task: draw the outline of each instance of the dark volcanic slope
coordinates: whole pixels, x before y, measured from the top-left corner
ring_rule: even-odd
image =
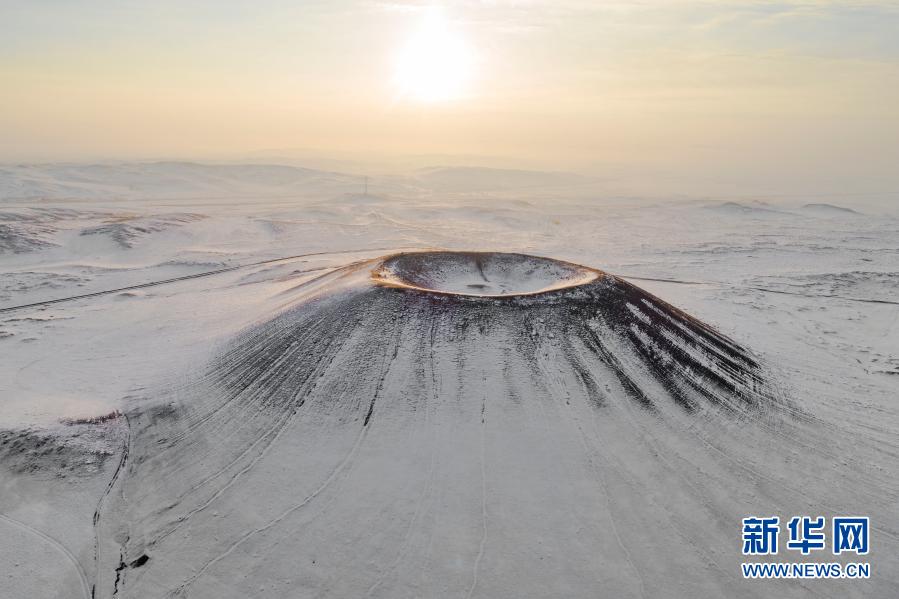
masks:
[[[101,508],[97,596],[282,597],[597,596],[656,594],[676,579],[679,592],[710,596],[732,595],[736,512],[754,507],[743,486],[753,470],[736,468],[741,452],[720,446],[721,435],[780,440],[775,424],[784,407],[754,356],[716,331],[635,286],[595,270],[518,255],[429,255],[351,267],[321,281],[293,306],[245,331],[199,376],[158,409],[130,414],[132,442],[125,468]],[[495,291],[503,297],[451,294],[461,284],[468,290]],[[400,286],[409,272],[417,273],[415,288]],[[440,282],[438,292],[423,290],[422,282]],[[423,277],[421,268],[444,269]],[[547,285],[563,288],[533,294]],[[748,420],[752,430],[733,427]]]

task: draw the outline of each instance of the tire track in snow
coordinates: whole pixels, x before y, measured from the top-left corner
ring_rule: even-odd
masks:
[[[860,298],[830,294],[806,293],[774,289],[756,286],[746,286],[736,285],[718,281],[696,281],[661,278],[644,277],[621,274],[616,274],[619,278],[643,281],[659,282],[689,285],[710,286],[733,290],[751,290],[766,293],[789,295],[810,298],[837,299],[851,302],[876,304],[899,305],[899,301],[868,298]]]
[[[643,494],[645,498],[650,501],[659,513],[665,512],[669,517],[662,519],[672,532],[689,543],[701,554],[703,559],[713,567],[722,577],[720,584],[721,588],[725,588],[730,579],[727,573],[707,551],[705,547],[697,543],[679,527],[675,524],[676,516],[666,505],[661,504],[650,495]],[[566,414],[569,423],[577,429],[591,469],[597,477],[603,477],[593,459],[593,455],[602,455],[599,449],[591,441],[579,417]],[[638,481],[624,470],[619,467],[615,469],[619,476],[630,484],[631,488],[636,489],[640,486]],[[630,424],[642,437],[646,436],[644,430],[636,424],[630,406],[624,406],[623,410],[627,415]],[[670,471],[675,471],[663,457],[664,453],[658,446],[647,443],[653,456],[663,461]],[[594,427],[596,427],[596,412],[591,405],[586,405],[589,414]],[[700,503],[707,510],[713,513],[712,507],[708,502],[702,499],[702,493],[697,493]],[[685,476],[678,477],[685,481],[687,485],[694,489]],[[589,398],[589,394],[585,394],[584,398]],[[643,438],[644,444],[647,439]]]
[[[580,438],[585,449],[587,462],[595,475],[594,482],[602,494],[606,504],[606,512],[608,516],[609,525],[616,543],[630,568],[634,574],[633,578],[637,581],[640,596],[646,599],[647,595],[645,579],[632,556],[626,546],[615,522],[616,519],[614,505],[605,474],[598,468],[593,458],[593,454],[600,455],[598,451],[594,452],[589,451],[585,440]],[[537,349],[542,346],[535,343],[532,347],[535,356],[535,365],[544,375],[535,378],[542,390],[550,396],[554,395],[545,382],[551,379],[544,364],[545,360],[540,358]],[[624,391],[625,383],[620,380],[613,366],[606,365],[609,371],[618,381]],[[564,414],[565,410],[559,410],[559,414]],[[567,400],[564,405],[571,405]]]
[[[93,517],[94,541],[95,580],[91,587],[90,597],[95,597],[100,580],[101,562],[101,548],[100,530],[102,511],[107,499],[111,493],[126,465],[130,454],[131,442],[131,425],[126,414],[123,414],[126,424],[128,432],[122,448],[122,454],[115,470],[103,493],[97,503]]]
[[[321,485],[299,503],[289,508],[265,525],[254,529],[246,533],[229,546],[227,550],[211,560],[207,561],[198,571],[171,593],[171,597],[184,597],[192,585],[212,567],[217,563],[226,558],[245,542],[256,535],[271,529],[295,512],[309,504],[336,481],[344,471],[348,471],[351,467],[359,448],[367,435],[368,427],[362,426],[352,448],[344,458]]]
[[[179,517],[175,526],[152,541],[149,545],[155,545],[180,529],[190,518],[206,509],[233,486],[258,463],[268,455],[271,449],[282,435],[288,428],[289,423],[294,420],[298,409],[305,405],[305,397],[286,416],[276,423],[274,427],[255,441],[243,452],[213,475],[204,481],[198,486],[191,489],[187,493],[193,492],[197,488],[220,476],[238,462],[246,457],[261,443],[261,450],[251,459],[249,463],[237,472],[206,501]],[[317,376],[312,388],[307,393],[311,393],[318,381]],[[315,372],[310,377],[314,376]]]
[[[721,520],[718,510],[709,502],[702,498],[706,495],[690,481],[689,477],[680,474],[677,468],[665,457],[666,453],[661,447],[659,438],[645,426],[638,423],[635,417],[633,407],[626,403],[623,406],[623,412],[630,426],[636,431],[639,438],[666,470],[672,473],[687,486],[705,509],[710,514],[725,527],[728,523]],[[724,576],[723,581],[731,580],[727,572],[705,551],[705,547],[699,544],[675,524],[676,519],[673,512],[664,505],[655,500],[652,496],[647,496],[648,500],[656,507],[658,511],[667,513],[669,517],[664,520],[667,526],[676,534],[691,544],[704,558],[709,563]],[[797,581],[798,585],[814,596],[833,597],[809,587],[804,581]],[[633,487],[636,483],[631,476],[619,469],[619,474],[630,482]],[[704,437],[697,433],[692,435],[708,446],[709,444]],[[575,422],[582,435],[586,434],[580,424]],[[590,412],[595,426],[596,415]],[[723,457],[735,460],[730,456],[722,452]],[[597,472],[591,458],[590,462],[593,470]],[[753,470],[747,468],[748,474],[754,474]],[[686,461],[692,464],[686,457],[680,456]],[[665,418],[661,422],[669,422]]]
[[[63,556],[73,567],[79,579],[81,590],[87,599],[91,599],[92,595],[85,571],[72,552],[59,541],[53,537],[25,523],[4,514],[0,513],[0,520],[7,523],[12,526],[35,536],[47,543]]]
[[[394,334],[393,351],[390,360],[385,354],[382,364],[382,371],[376,391],[369,408],[369,411],[352,448],[344,458],[321,485],[301,502],[289,508],[265,525],[254,529],[246,533],[233,543],[221,554],[205,563],[198,571],[171,593],[172,597],[180,597],[185,596],[191,586],[211,568],[217,563],[226,558],[245,542],[257,535],[273,528],[291,515],[309,504],[341,477],[346,478],[353,467],[359,448],[363,443],[370,429],[369,424],[372,410],[378,394],[382,389],[391,364],[398,352],[398,343]],[[399,327],[400,319],[396,317],[394,327]]]
[[[431,387],[429,393],[425,394],[424,417],[425,436],[430,442],[429,464],[426,476],[426,481],[417,501],[415,511],[408,527],[400,544],[400,548],[393,562],[380,573],[375,581],[366,592],[365,597],[371,597],[378,588],[403,560],[410,549],[412,533],[422,515],[426,511],[425,506],[433,501],[433,486],[436,470],[436,444],[430,432],[430,413],[432,400],[435,405],[439,397],[439,392],[434,364],[434,354],[433,347],[435,336],[436,323],[431,321],[428,340],[422,337],[419,347],[419,353],[424,355],[425,351],[424,347],[427,342],[429,346],[430,356],[430,371]],[[419,375],[423,381],[425,376],[422,371]]]
[[[12,312],[18,310],[97,297],[127,291],[153,287],[188,280],[206,277],[242,269],[315,256],[322,256],[375,251],[393,251],[409,249],[428,249],[426,248],[405,248],[377,247],[375,248],[367,248],[326,252],[315,252],[276,258],[244,264],[225,267],[209,271],[143,283],[111,289],[65,297],[0,308],[0,313]],[[305,273],[342,267],[322,267],[301,272]]]
[[[487,377],[485,372],[482,376],[484,387],[484,393],[481,410],[480,443],[481,496],[482,498],[481,506],[482,510],[482,534],[479,545],[479,550],[473,565],[472,582],[467,594],[467,598],[471,599],[476,589],[478,582],[479,567],[485,552],[485,548],[487,540],[488,532],[487,489],[486,460],[485,440],[487,396]]]

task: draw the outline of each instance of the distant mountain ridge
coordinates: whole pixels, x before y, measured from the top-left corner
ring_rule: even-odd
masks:
[[[549,187],[565,187],[595,183],[596,179],[572,173],[556,171],[542,171],[492,168],[482,167],[437,166],[417,170],[415,174],[415,179],[438,191],[455,192],[495,191],[503,190]]]
[[[233,196],[243,194],[259,194],[272,195],[305,192],[313,188],[346,192],[357,189],[360,184],[360,176],[282,165],[258,164],[205,164],[190,162],[154,162],[77,164],[0,165],[0,199],[122,198],[127,199],[202,196]]]

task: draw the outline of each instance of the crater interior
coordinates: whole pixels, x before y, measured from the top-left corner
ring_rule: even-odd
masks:
[[[384,259],[372,272],[373,279],[380,284],[443,294],[485,297],[510,297],[537,294],[584,284],[593,281],[603,275],[601,271],[571,263],[548,258],[515,253],[488,252],[428,251],[398,254]]]

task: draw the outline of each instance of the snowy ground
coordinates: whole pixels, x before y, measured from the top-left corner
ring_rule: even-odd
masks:
[[[549,174],[431,169],[411,176],[374,179],[365,195],[359,177],[284,167],[168,164],[0,168],[0,581],[10,597],[155,596],[193,596],[551,597],[892,596],[899,583],[899,207],[893,200],[639,199],[609,196],[595,182]],[[756,355],[793,407],[776,420],[715,410],[647,414],[611,391],[607,408],[597,409],[563,398],[571,383],[553,330],[544,331],[539,375],[513,357],[496,365],[497,338],[456,362],[453,384],[417,386],[405,375],[427,361],[416,354],[414,340],[360,339],[375,364],[391,346],[381,384],[408,398],[408,406],[370,423],[301,409],[275,445],[250,418],[211,429],[177,420],[184,403],[214,402],[209,370],[246,328],[262,326],[282,311],[331,290],[327,274],[340,267],[402,250],[430,248],[510,251],[549,256],[617,274],[711,325]],[[872,578],[867,581],[744,581],[739,574],[741,517],[765,515],[869,515],[872,519]],[[161,465],[150,458],[179,441],[162,435],[182,435],[196,454],[179,454]],[[253,440],[225,469],[211,470],[243,433]],[[179,476],[208,476],[197,480],[207,495],[178,496]],[[327,368],[352,379],[363,367],[339,355]],[[176,533],[157,528],[168,514],[193,514]],[[458,342],[448,337],[431,346],[450,353]]]

